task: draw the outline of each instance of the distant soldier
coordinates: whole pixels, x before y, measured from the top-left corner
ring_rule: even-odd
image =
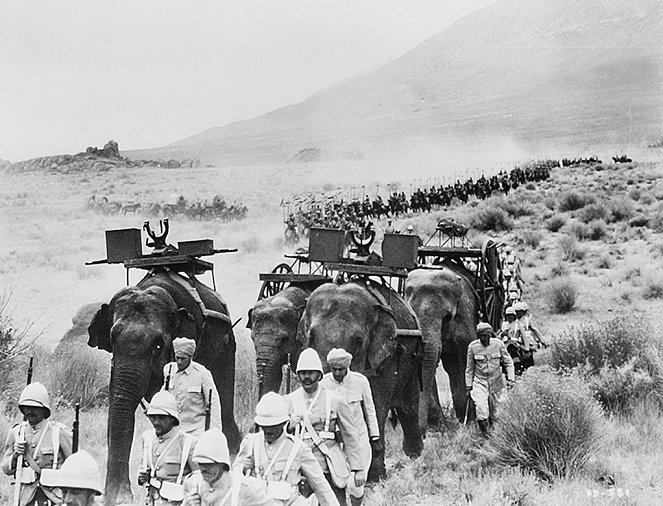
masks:
[[[72,434],[64,425],[47,420],[51,416],[49,397],[45,387],[41,383],[35,382],[25,387],[19,398],[18,406],[26,421],[15,425],[8,433],[2,464],[3,472],[8,475],[15,475],[20,491],[19,506],[44,506],[62,503],[61,490],[39,482],[41,471],[45,469],[58,469],[72,452]],[[16,470],[19,457],[21,455],[22,467]]]
[[[67,506],[96,506],[102,504],[96,500],[96,496],[102,495],[103,484],[97,464],[91,454],[81,450],[69,456],[62,465],[61,469],[43,473],[43,481],[50,486],[60,488],[63,496],[63,504]]]
[[[325,478],[321,467],[311,450],[302,440],[286,433],[285,427],[289,419],[287,401],[276,392],[269,392],[261,398],[256,407],[255,423],[261,431],[245,436],[233,466],[234,470],[256,477],[264,481],[268,493],[277,505],[290,506],[302,505],[308,502],[300,495],[298,484],[304,479],[315,494],[319,505],[338,505],[338,502],[329,484]]]
[[[503,341],[516,340],[518,339],[519,329],[519,325],[516,319],[516,312],[513,306],[511,306],[506,308],[505,313],[505,319],[502,323],[501,330],[501,337]]]
[[[502,341],[493,337],[493,330],[490,324],[481,321],[477,327],[478,338],[470,343],[468,347],[465,377],[466,390],[470,395],[475,405],[478,425],[483,435],[487,435],[489,426],[497,417],[497,404],[499,403],[504,386],[502,375],[502,364],[507,368],[507,386],[511,386],[515,378],[515,374],[513,362]]]
[[[181,506],[271,506],[275,503],[268,496],[262,483],[257,479],[236,473],[230,472],[230,456],[226,438],[222,431],[215,427],[205,432],[200,436],[193,454],[193,459],[200,469],[187,476],[184,482],[184,500]]]
[[[200,435],[205,429],[205,422],[206,410],[210,401],[209,394],[211,389],[211,413],[210,427],[222,428],[220,399],[211,373],[206,367],[192,360],[196,347],[195,341],[184,337],[180,337],[173,340],[175,362],[168,363],[164,368],[164,388],[175,396],[180,423],[180,430],[196,436]]]
[[[393,227],[391,218],[390,220],[389,218],[387,226],[385,229],[384,233],[387,234],[391,234],[396,233],[396,231],[395,227]]]
[[[342,396],[347,402],[355,420],[359,421],[359,435],[365,466],[364,470],[367,474],[371,463],[372,453],[381,454],[383,449],[380,439],[380,434],[373,397],[368,379],[362,374],[349,369],[352,359],[352,354],[341,348],[334,348],[327,354],[327,359],[331,372],[324,375],[321,386]],[[358,506],[362,504],[364,492],[364,485],[356,486],[351,476],[347,486],[352,506]]]
[[[184,497],[183,478],[198,468],[197,464],[192,460],[195,441],[193,436],[185,433],[178,428],[179,422],[179,416],[175,399],[168,391],[160,391],[155,394],[146,413],[153,427],[143,433],[142,460],[138,477],[138,485],[147,485],[147,504],[151,506],[179,506]]]
[[[346,487],[350,472],[354,473],[354,483],[358,488],[365,484],[367,476],[364,458],[365,453],[361,446],[360,429],[361,420],[357,420],[347,403],[342,397],[326,389],[319,384],[323,376],[322,364],[316,350],[309,348],[301,352],[296,371],[302,386],[287,396],[290,416],[289,429],[294,431],[296,436],[300,436],[313,452],[340,505],[346,506]]]
[[[545,347],[547,346],[540,332],[532,323],[532,319],[528,312],[528,307],[527,303],[523,301],[520,301],[513,305],[516,315],[517,321],[523,334],[523,341],[534,350],[541,346]]]

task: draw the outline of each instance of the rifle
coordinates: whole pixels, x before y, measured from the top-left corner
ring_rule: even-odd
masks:
[[[34,358],[35,357],[31,356],[29,362],[29,364],[27,374],[27,385],[31,384],[33,373],[33,362]]]
[[[212,389],[210,389],[208,395],[208,402],[206,403],[205,414],[205,431],[209,430],[211,422],[211,413],[212,393]]]
[[[79,420],[80,404],[78,401],[75,405],[75,418],[73,423],[72,432],[72,453],[77,453],[79,446],[79,424],[80,426]]]
[[[17,456],[15,472],[15,482],[14,495],[13,499],[12,506],[20,506],[20,500],[22,484],[21,483],[21,475],[23,467],[23,453]],[[25,422],[20,425],[18,429],[17,442],[21,443],[25,443]]]
[[[168,391],[169,390],[171,374],[172,372],[172,364],[173,363],[169,364],[168,373],[166,376],[164,386],[166,391]]]
[[[289,352],[287,355],[286,372],[287,376],[286,377],[286,395],[290,393],[291,389],[291,364],[290,366],[291,355]]]

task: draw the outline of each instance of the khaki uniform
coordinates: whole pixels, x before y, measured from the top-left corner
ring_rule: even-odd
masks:
[[[313,490],[320,506],[337,506],[338,502],[317,461],[310,448],[299,439],[285,433],[271,444],[265,442],[263,432],[253,434],[248,434],[242,441],[239,452],[233,465],[233,470],[243,473],[247,473],[262,480],[268,492],[272,492],[272,485],[267,483],[277,481],[284,482],[287,486],[279,485],[275,486],[274,490],[289,489],[289,497],[285,498],[285,490],[282,499],[275,498],[275,504],[289,506],[297,502],[300,498],[297,485],[304,476]],[[279,493],[271,495],[282,495]]]
[[[194,499],[196,495],[200,497],[200,506],[271,506],[275,504],[265,492],[264,484],[260,480],[247,476],[243,476],[237,473],[232,476],[233,481],[232,485],[222,478],[216,483],[211,485],[203,479],[199,471],[195,471],[184,480],[184,500],[181,506],[188,506],[195,504]]]
[[[379,437],[380,433],[373,399],[369,381],[363,374],[349,370],[340,384],[335,380],[332,373],[325,374],[320,384],[325,388],[342,396],[348,402],[353,419],[358,420],[359,430],[358,436],[361,442],[361,448],[365,465],[364,471],[368,472],[371,463],[372,453],[369,438]],[[362,497],[364,493],[364,486],[355,487],[353,476],[348,482],[347,489],[352,497]]]
[[[212,401],[210,427],[222,428],[220,399],[210,371],[199,363],[192,361],[184,371],[178,371],[176,362],[172,362],[163,367],[164,378],[170,378],[168,391],[176,398],[181,430],[198,437],[205,429],[205,414],[210,388],[212,392]]]
[[[7,438],[2,463],[3,472],[8,475],[14,475],[16,462],[13,458],[13,444],[19,440],[19,429],[24,435],[26,448],[23,460],[23,469],[20,473],[23,477],[24,484],[22,484],[19,505],[24,506],[32,504],[39,489],[50,500],[57,504],[61,503],[61,490],[57,488],[45,487],[40,485],[34,469],[28,463],[31,459],[39,470],[44,469],[58,469],[64,461],[72,452],[72,433],[60,423],[43,420],[34,427],[25,422],[15,425],[10,431]],[[26,482],[34,477],[32,482]]]
[[[501,397],[504,386],[501,368],[502,363],[506,366],[508,379],[513,381],[515,377],[514,364],[504,345],[499,339],[491,338],[487,348],[482,345],[479,339],[472,341],[468,347],[465,380],[467,386],[472,385],[471,397],[475,404],[477,420],[485,420],[496,417],[496,409]]]
[[[157,437],[154,429],[146,430],[143,435],[143,445],[141,465],[140,469],[147,469],[151,471],[150,485],[147,489],[152,502],[148,504],[160,505],[179,505],[182,501],[173,501],[161,496],[162,492],[163,482],[168,482],[181,485],[185,476],[198,469],[197,465],[192,459],[195,443],[194,438],[176,427],[161,437]]]

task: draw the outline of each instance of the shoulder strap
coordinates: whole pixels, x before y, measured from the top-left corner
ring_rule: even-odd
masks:
[[[146,441],[145,447],[144,449],[145,457],[144,459],[150,470],[152,477],[156,477],[156,471],[153,460],[153,444],[154,436],[149,430],[144,433],[144,437]]]
[[[293,445],[289,454],[284,468],[280,477],[280,481],[286,481],[289,472],[291,468],[298,453],[302,443],[302,439],[294,438]]]
[[[185,433],[183,434],[184,440],[182,454],[180,463],[180,467],[178,475],[176,482],[179,485],[182,481],[184,471],[193,442],[192,438],[189,434]]]
[[[239,497],[241,489],[242,481],[242,476],[238,474],[234,474],[234,481],[231,491],[232,489],[231,506],[239,506]]]
[[[53,456],[52,469],[57,469],[59,451],[60,447],[60,427],[56,424],[51,424],[52,436]]]
[[[328,433],[330,428],[331,414],[331,392],[326,390],[325,395],[325,419],[324,430]]]

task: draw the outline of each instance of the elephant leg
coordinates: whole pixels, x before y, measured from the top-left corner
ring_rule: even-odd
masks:
[[[419,383],[416,370],[413,366],[413,371],[404,387],[397,392],[398,398],[396,409],[397,414],[401,424],[403,432],[403,449],[406,455],[412,458],[420,457],[423,447],[423,440],[421,431],[419,425],[419,400],[420,396]]]
[[[394,386],[394,382],[386,381],[383,375],[377,378],[373,378],[370,382],[376,411],[376,416],[380,432],[381,452],[373,452],[371,463],[368,473],[368,481],[377,482],[382,479],[386,478],[386,470],[384,461],[386,440],[384,431],[389,408],[393,394]],[[393,370],[390,377],[393,377]]]
[[[442,355],[442,360],[443,366],[449,377],[449,380],[455,412],[458,419],[462,421],[464,418],[467,399],[467,394],[465,388],[465,357],[459,357],[458,354]]]
[[[435,376],[433,376],[433,383],[428,402],[429,402],[429,407],[427,421],[429,427],[434,427],[439,428],[443,424],[445,420],[439,397],[438,390],[437,380]]]

